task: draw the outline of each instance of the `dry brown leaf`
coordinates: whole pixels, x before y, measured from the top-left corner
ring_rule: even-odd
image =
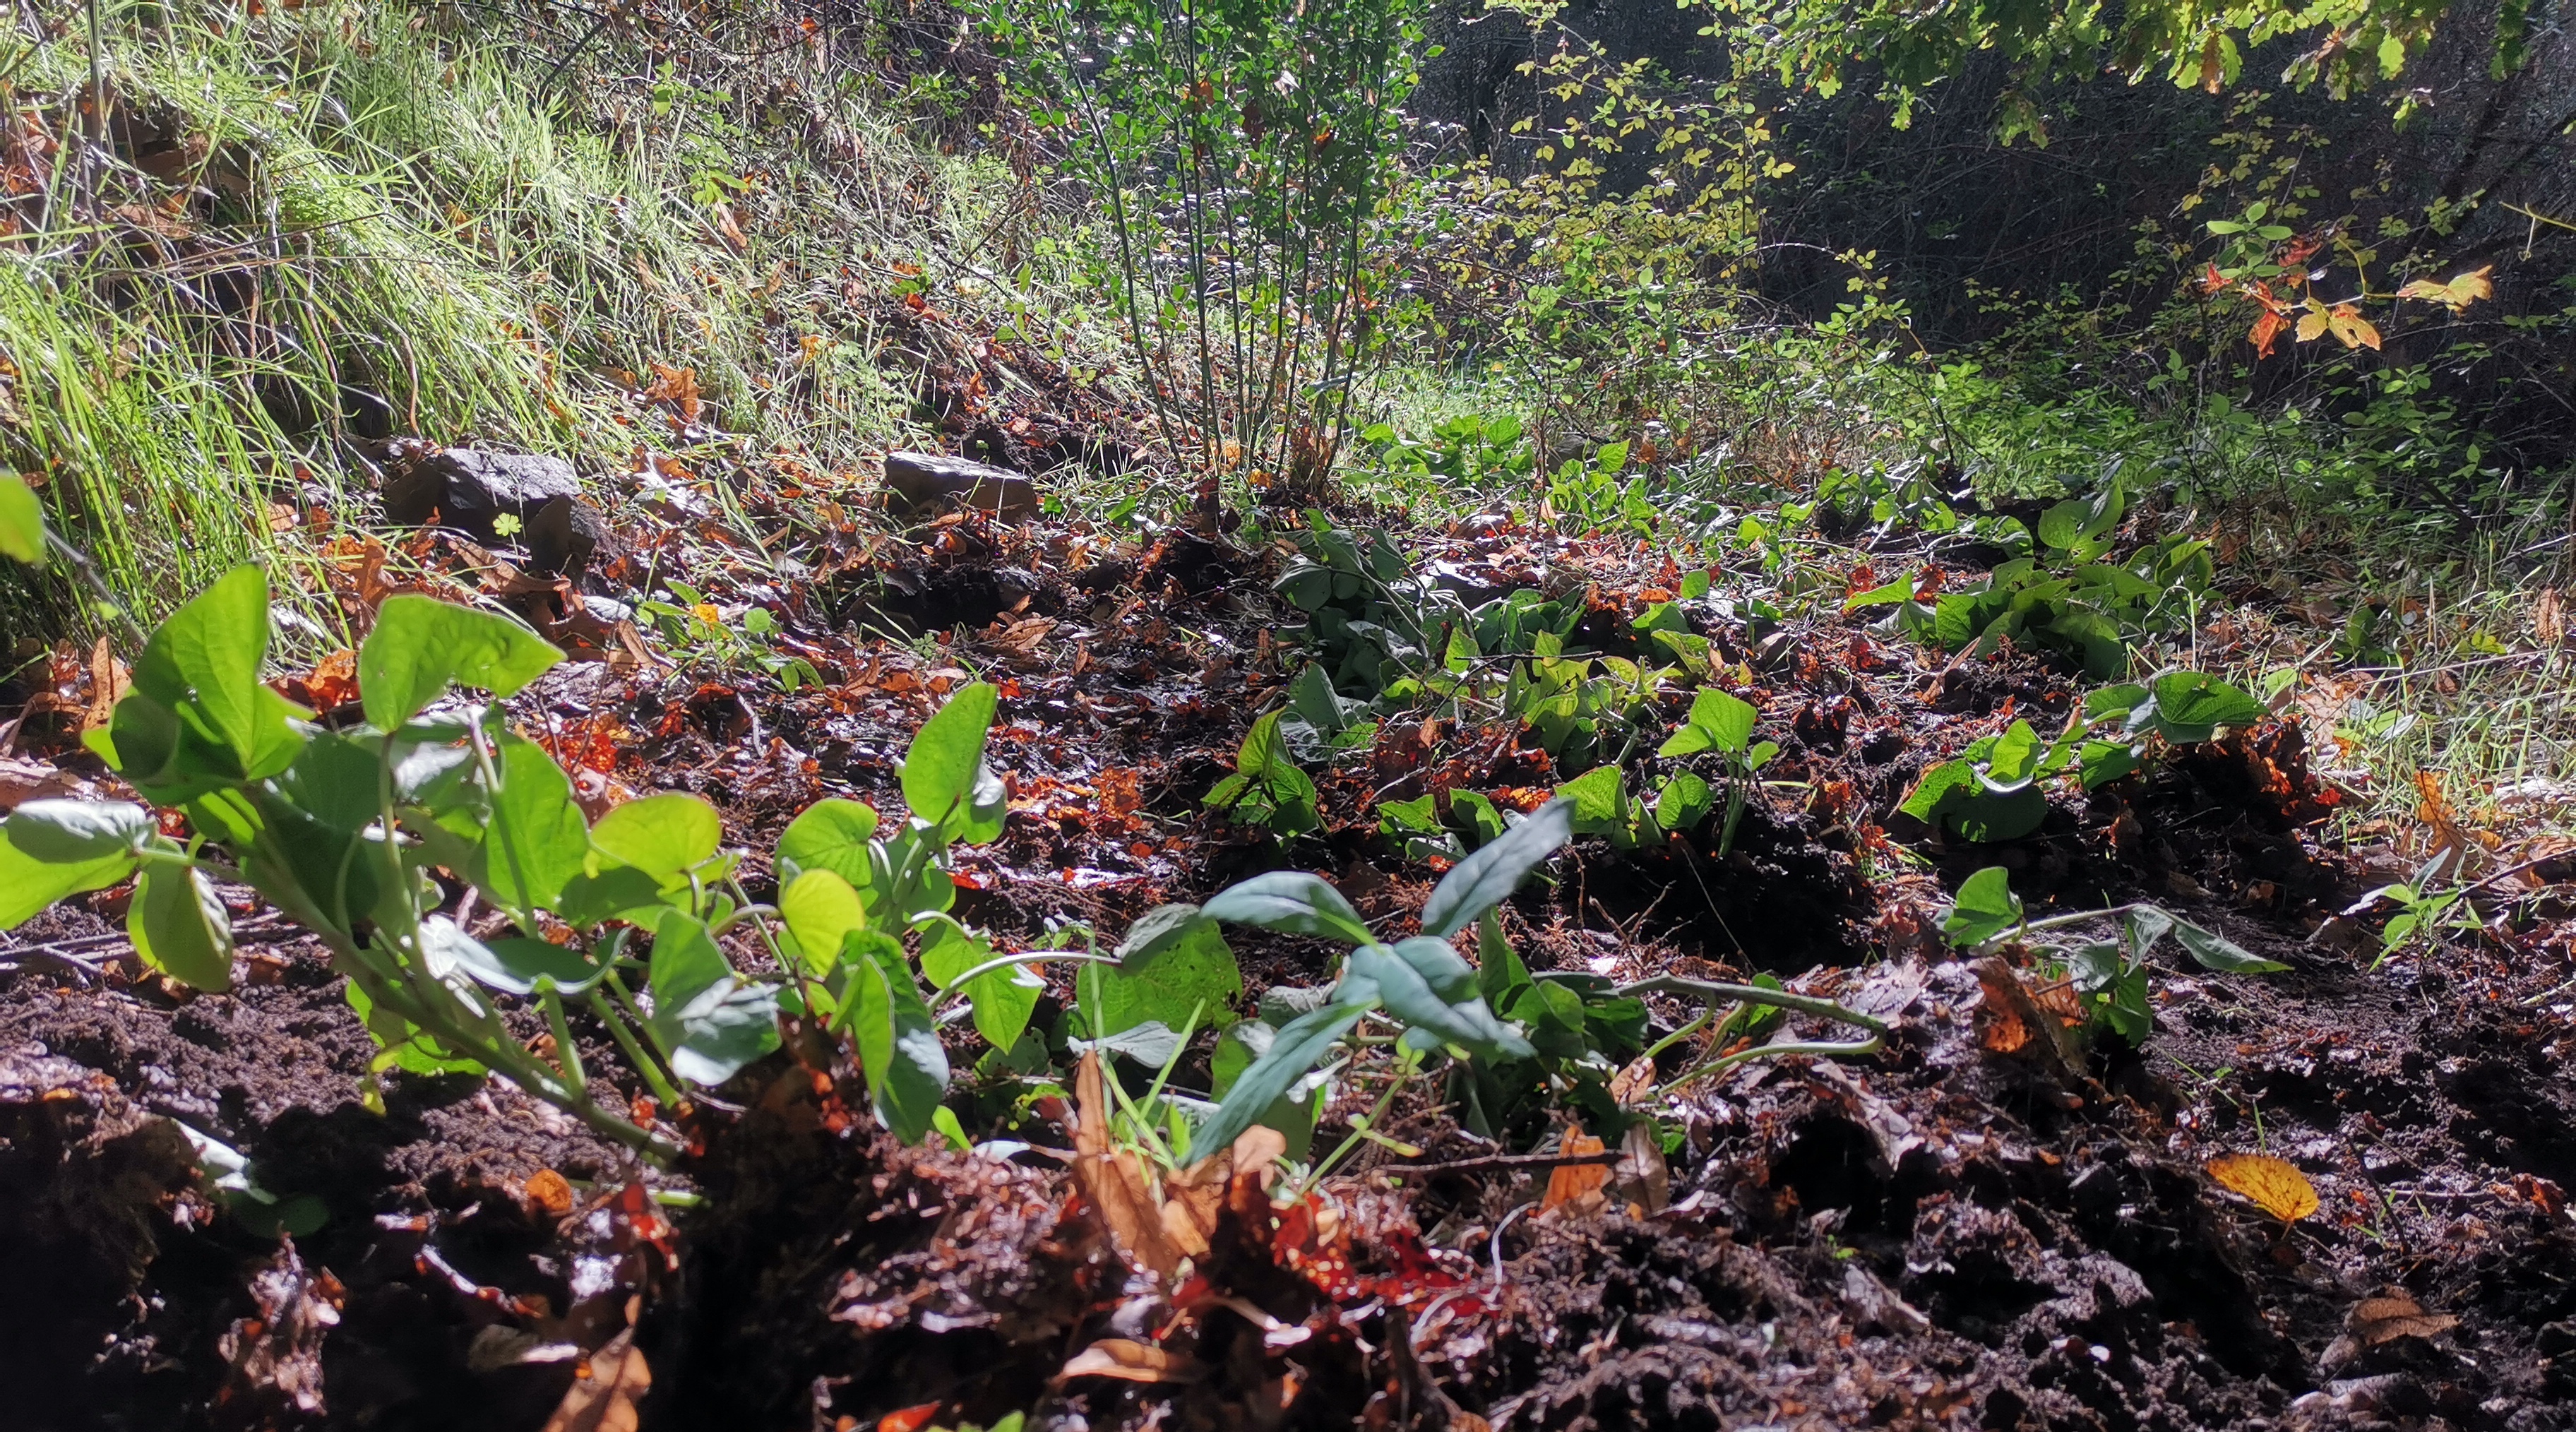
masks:
[[[2434,832],[2434,857],[2450,856],[2450,873],[2458,873],[2458,861],[2463,860],[2472,842],[2458,823],[2442,789],[2440,773],[2418,770],[2412,777],[2420,798],[2416,816]]]
[[[1195,1259],[1207,1253],[1234,1179],[1241,1177],[1263,1177],[1288,1148],[1284,1134],[1256,1125],[1240,1136],[1230,1148],[1211,1155],[1163,1181],[1161,1219],[1166,1235],[1180,1251]]]
[[[1610,1169],[1604,1163],[1560,1165],[1553,1170],[1542,1204],[1542,1212],[1589,1199],[1596,1199],[1610,1178]],[[1584,1133],[1579,1125],[1570,1125],[1559,1149],[1564,1156],[1579,1156],[1606,1152],[1607,1146],[1604,1141]]]
[[[2414,1299],[2401,1293],[2364,1299],[2351,1310],[2348,1322],[2351,1331],[2364,1347],[2374,1347],[2402,1337],[2431,1337],[2457,1326],[2460,1320],[2456,1315],[2427,1313]]]
[[[80,728],[83,732],[103,728],[110,724],[114,708],[131,687],[130,673],[126,665],[112,654],[107,638],[101,636],[94,645],[88,661],[91,684],[90,699],[81,719]]]
[[[1980,1045],[1990,1051],[2007,1054],[2017,1052],[2028,1044],[2031,1034],[2029,1027],[2021,1018],[2012,1001],[1997,997],[1990,991],[1983,1005],[1984,1018],[1981,1022]]]
[[[1086,1052],[1077,1070],[1074,1176],[1086,1199],[1099,1210],[1113,1243],[1131,1266],[1153,1270],[1168,1279],[1176,1276],[1184,1252],[1166,1229],[1160,1204],[1141,1158],[1134,1151],[1114,1149],[1110,1130],[1108,1100],[1097,1051]]]
[[[0,755],[0,815],[4,815],[26,800],[89,796],[95,794],[94,783],[41,761],[20,757]]]
[[[1630,1124],[1624,1136],[1619,1161],[1611,1167],[1620,1199],[1647,1216],[1660,1212],[1669,1204],[1670,1188],[1669,1170],[1653,1122],[1640,1118]]]
[[[2566,644],[2567,624],[2561,597],[2557,588],[2553,586],[2542,589],[2534,603],[2532,618],[2534,634],[2543,645],[2556,646]]]
[[[1660,1086],[1652,1055],[1642,1055],[1620,1070],[1610,1083],[1609,1089],[1615,1103],[1622,1107],[1632,1106],[1652,1096]]]
[[[542,1432],[635,1432],[640,1422],[637,1404],[649,1389],[652,1379],[643,1354],[632,1346],[633,1329],[621,1331],[587,1359],[579,1375],[545,1425]]]
[[[1143,1383],[1180,1383],[1202,1381],[1207,1370],[1195,1362],[1178,1359],[1159,1346],[1127,1339],[1101,1339],[1067,1362],[1058,1375],[1059,1381],[1088,1376],[1104,1377]]]
[[[2210,1159],[2205,1168],[2217,1183],[2250,1199],[2266,1213],[2290,1224],[2314,1214],[2320,1206],[2314,1187],[2296,1167],[2277,1157],[2255,1154],[2226,1154]]]

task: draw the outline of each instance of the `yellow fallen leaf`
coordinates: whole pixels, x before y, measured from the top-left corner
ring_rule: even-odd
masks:
[[[2252,1154],[2228,1154],[2211,1159],[2205,1167],[2212,1178],[2222,1186],[2246,1197],[2267,1213],[2289,1224],[2314,1214],[2320,1206],[2318,1196],[2309,1180],[2287,1161],[2272,1156]]]

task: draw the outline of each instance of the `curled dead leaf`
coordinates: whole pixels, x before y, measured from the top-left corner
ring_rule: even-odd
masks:
[[[1135,1151],[1115,1148],[1110,1128],[1108,1100],[1097,1051],[1086,1051],[1076,1073],[1075,1180],[1086,1200],[1098,1209],[1113,1243],[1131,1266],[1155,1272],[1168,1279],[1176,1276],[1185,1251],[1166,1227],[1162,1207],[1142,1159]]]
[[[1162,1348],[1127,1338],[1101,1339],[1068,1361],[1057,1375],[1060,1382],[1080,1377],[1103,1377],[1143,1383],[1185,1383],[1203,1380],[1207,1371],[1198,1363],[1177,1358]]]
[[[2348,1328],[2364,1347],[2372,1347],[2404,1337],[2432,1337],[2457,1326],[2460,1320],[2455,1314],[2428,1313],[2413,1297],[2399,1293],[2363,1299],[2348,1314]]]
[[[1635,1214],[1650,1215],[1661,1212],[1669,1204],[1670,1180],[1669,1169],[1653,1121],[1641,1118],[1631,1123],[1623,1139],[1619,1160],[1610,1168],[1619,1196]]]

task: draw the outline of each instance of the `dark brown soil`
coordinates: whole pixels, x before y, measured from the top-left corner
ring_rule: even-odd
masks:
[[[261,944],[237,994],[189,997],[27,956],[0,990],[0,1426],[58,1428],[539,1428],[622,1330],[652,1370],[643,1426],[829,1429],[986,1423],[1017,1410],[1046,1427],[1494,1427],[2447,1428],[2526,1432],[2576,1425],[2576,1130],[2564,945],[2543,925],[2376,969],[2318,922],[2365,883],[2312,835],[2324,801],[2288,726],[2183,753],[2153,774],[2060,806],[2025,840],[1981,848],[1885,826],[1919,771],[2016,714],[2062,712],[2075,687],[2041,661],[1917,665],[1828,626],[1749,693],[1789,750],[1768,776],[1805,786],[1759,797],[1722,855],[1713,829],[1646,852],[1582,843],[1552,885],[1524,889],[1507,920],[1533,965],[1611,974],[1771,972],[1894,1021],[1890,1049],[1869,1060],[1744,1065],[1689,1092],[1672,1111],[1668,1209],[1534,1212],[1547,1172],[1452,1173],[1397,1190],[1384,1160],[1327,1182],[1370,1290],[1345,1298],[1281,1266],[1268,1229],[1237,1224],[1186,1296],[1134,1284],[1052,1152],[905,1150],[869,1130],[860,1092],[775,1056],[693,1115],[698,1156],[648,1177],[565,1118],[494,1082],[389,1076],[381,1115],[358,1097],[371,1047],[315,949]],[[939,648],[816,636],[830,685],[786,697],[751,679],[565,671],[522,698],[525,721],[572,751],[596,725],[599,781],[705,793],[755,854],[818,794],[889,795],[905,736],[971,665],[1005,684],[994,754],[1014,792],[1006,837],[968,855],[961,913],[1014,940],[1080,920],[1110,939],[1150,906],[1288,865],[1330,872],[1382,931],[1399,933],[1434,877],[1377,835],[1372,799],[1427,788],[1544,788],[1546,762],[1491,728],[1389,728],[1361,767],[1319,774],[1327,833],[1288,846],[1200,807],[1249,721],[1297,665],[1269,648],[1255,556],[1196,535],[1093,554],[1106,579],[1066,570],[1066,541],[967,525],[954,543],[844,575],[861,590],[972,593],[992,624]],[[2079,1073],[1984,1047],[1981,984],[1930,940],[1946,884],[2001,863],[2036,911],[2153,897],[2294,968],[2267,978],[2156,971],[2157,1032],[2142,1051],[2105,1038]],[[328,1218],[291,1244],[258,1234],[203,1185],[181,1122],[242,1151],[266,1191],[317,1200]],[[2261,1148],[2299,1166],[2323,1207],[2287,1228],[2210,1181],[2209,1156]],[[1057,1376],[1100,1337],[1161,1337],[1192,1380],[1164,1385]],[[1326,978],[1332,950],[1316,941],[1245,937],[1237,947],[1253,990]],[[113,933],[110,896],[91,896],[14,934],[18,947]],[[1441,1160],[1485,1154],[1427,1108],[1405,1116]],[[829,622],[829,598],[773,592],[785,619]],[[1064,1133],[1034,1111],[1000,1135],[1059,1146]],[[2400,1326],[2361,1310],[2402,1294],[2421,1314]],[[1594,552],[1596,583],[1646,584]]]

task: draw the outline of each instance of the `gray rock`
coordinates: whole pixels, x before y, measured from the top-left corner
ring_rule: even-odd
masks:
[[[526,522],[555,500],[575,501],[582,487],[572,463],[561,458],[436,447],[416,439],[396,439],[380,449],[386,473],[381,495],[388,519],[404,525],[440,524],[488,541],[496,537],[493,520],[506,513]]]
[[[980,508],[1010,521],[1034,518],[1039,513],[1039,495],[1035,482],[1023,474],[988,464],[936,453],[894,452],[885,457],[885,484],[894,510],[911,515],[934,515],[952,503]]]

